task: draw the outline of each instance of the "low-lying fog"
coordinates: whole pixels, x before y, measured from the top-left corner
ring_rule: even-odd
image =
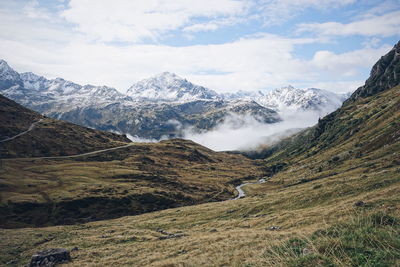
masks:
[[[245,151],[257,149],[261,145],[273,143],[293,134],[304,128],[309,127],[317,123],[319,117],[321,117],[321,113],[317,112],[303,111],[305,112],[287,111],[280,114],[283,120],[281,122],[270,124],[261,123],[251,116],[245,116],[231,115],[221,124],[212,130],[204,133],[196,133],[187,128],[184,132],[184,138],[189,139],[216,151],[221,151],[238,150]],[[238,121],[243,122],[239,128],[237,124]]]
[[[277,123],[269,124],[262,123],[258,121],[253,117],[249,115],[242,115],[232,114],[226,117],[223,123],[211,130],[206,132],[200,132],[196,131],[192,128],[188,128],[182,129],[183,138],[191,140],[216,151],[224,151],[239,150],[243,151],[254,150],[263,145],[267,145],[276,142],[297,132],[304,128],[312,126],[316,124],[319,118],[324,116],[335,109],[331,109],[323,111],[307,111],[289,110],[281,111],[280,114],[282,121]],[[157,142],[160,140],[139,138],[126,134],[134,142]]]

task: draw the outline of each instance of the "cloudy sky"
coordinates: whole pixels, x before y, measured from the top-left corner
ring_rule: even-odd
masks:
[[[223,92],[241,90],[268,90],[290,84],[296,87],[316,87],[338,92],[347,92],[355,89],[367,78],[372,64],[390,49],[400,38],[400,0],[199,0],[35,0],[31,1],[13,0],[0,0],[0,56],[19,72],[31,71],[50,78],[61,77],[79,83],[112,86],[123,92],[134,82],[164,71],[173,72],[195,83]]]

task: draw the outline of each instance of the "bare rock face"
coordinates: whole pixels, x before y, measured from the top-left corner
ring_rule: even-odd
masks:
[[[30,264],[27,266],[32,267],[44,266],[47,267],[55,266],[58,264],[67,262],[71,260],[70,253],[70,251],[66,249],[62,248],[56,248],[52,249],[49,249],[41,251],[40,251],[32,256]]]
[[[356,90],[347,102],[351,102],[355,101],[358,97],[367,97],[392,88],[400,84],[400,41],[393,47],[394,48],[381,58],[373,67],[371,71],[370,76],[367,80],[364,86],[362,86]]]

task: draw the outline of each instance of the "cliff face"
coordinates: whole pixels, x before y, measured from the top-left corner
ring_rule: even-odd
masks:
[[[366,81],[364,86],[359,87],[345,103],[349,103],[354,102],[357,98],[362,97],[367,97],[392,88],[399,84],[400,84],[400,40],[393,48],[390,52],[383,56],[381,58],[373,67],[371,71],[370,76]]]

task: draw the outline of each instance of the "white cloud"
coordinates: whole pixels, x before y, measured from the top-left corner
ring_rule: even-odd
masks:
[[[236,115],[232,114],[226,117],[224,121],[211,130],[206,132],[197,132],[192,129],[184,129],[184,138],[192,140],[207,147],[217,151],[240,150],[244,151],[257,149],[261,145],[265,145],[273,143],[298,131],[302,128],[311,126],[315,124],[321,116],[321,112],[307,111],[302,112],[297,112],[289,114],[279,114],[285,119],[281,122],[270,124],[261,123],[253,117],[249,115]],[[238,122],[240,122],[240,126],[238,128]]]
[[[231,26],[239,23],[244,21],[244,19],[237,17],[230,17],[226,18],[218,19],[208,21],[203,23],[197,23],[187,26],[183,28],[183,32],[191,32],[210,31],[214,31],[222,27],[227,26]]]
[[[345,93],[354,92],[358,87],[362,86],[365,82],[365,80],[354,80],[350,81],[337,81],[317,82],[313,83],[313,87],[322,89],[327,90],[333,91],[337,93],[343,94]]]
[[[294,56],[295,47],[299,45],[311,44],[316,41],[312,39],[296,39],[284,38],[274,35],[262,35],[240,39],[236,41],[217,45],[200,45],[180,47],[175,47],[163,45],[135,45],[120,47],[115,47],[110,45],[75,41],[62,46],[54,45],[47,45],[14,41],[0,40],[0,58],[4,58],[19,71],[32,71],[42,75],[55,78],[59,76],[83,84],[88,83],[113,86],[123,92],[133,83],[139,80],[164,71],[171,71],[195,83],[212,88],[220,92],[230,92],[238,90],[255,90],[280,87],[287,84],[301,85],[305,87],[317,87],[317,83],[334,84],[335,81],[359,81],[358,74],[360,68],[370,68],[379,57],[389,51],[391,47],[385,45],[377,48],[365,48],[345,53],[335,53],[328,51],[317,51],[311,60],[300,60]],[[344,90],[343,86],[333,86],[327,90],[340,88]]]
[[[321,10],[335,8],[354,3],[357,0],[217,0],[204,0],[200,1],[194,0],[176,0],[172,1],[164,0],[100,0],[96,1],[88,0],[70,0],[67,8],[61,14],[68,22],[73,23],[78,31],[87,35],[94,40],[107,42],[114,41],[139,42],[147,38],[155,40],[159,39],[170,31],[179,30],[186,32],[213,31],[219,28],[260,19],[266,25],[280,23],[295,16],[305,9],[310,7]]]
[[[384,37],[400,35],[400,11],[396,11],[379,16],[374,16],[364,19],[345,24],[337,22],[315,23],[307,23],[299,24],[297,32],[299,33],[310,32],[315,33],[320,35],[331,36],[348,36],[352,35],[373,36],[382,36]]]
[[[288,83],[288,80],[302,77],[304,68],[302,62],[292,56],[292,52],[296,44],[311,43],[313,39],[288,39],[273,35],[262,35],[242,39],[232,42],[215,45],[200,45],[180,47],[176,47],[161,45],[136,45],[117,47],[103,44],[74,41],[61,46],[45,46],[41,43],[34,43],[26,44],[25,42],[0,40],[0,57],[7,60],[20,71],[33,71],[43,75],[53,77],[60,76],[81,83],[105,84],[116,87],[122,91],[138,80],[163,71],[171,71],[188,78],[194,82],[220,91],[247,90],[269,87],[277,87]],[[196,73],[218,73],[214,74],[199,75]],[[17,63],[24,65],[13,65]]]
[[[318,87],[319,84],[332,87],[323,89],[344,91],[350,83],[354,84],[367,77],[359,76],[360,70],[369,69],[378,58],[389,50],[389,46],[382,46],[386,40],[372,37],[365,44],[363,48],[345,53],[335,53],[331,51],[318,51],[310,58],[300,58],[302,47],[308,49],[322,40],[313,38],[287,38],[277,35],[268,34],[244,35],[236,40],[218,44],[210,44],[179,46],[132,43],[122,46],[113,45],[106,42],[96,42],[86,36],[103,40],[126,37],[105,27],[104,33],[100,26],[104,23],[116,26],[123,32],[124,26],[128,25],[127,38],[143,38],[129,29],[130,22],[135,23],[136,17],[131,22],[129,7],[131,1],[122,1],[121,7],[127,7],[126,12],[117,9],[113,11],[111,5],[109,14],[103,7],[94,6],[92,12],[96,18],[82,18],[90,11],[82,6],[89,1],[70,2],[71,7],[63,14],[73,20],[81,21],[84,28],[92,20],[99,33],[86,34],[72,30],[57,14],[33,3],[35,9],[39,9],[47,15],[41,18],[28,16],[20,2],[8,2],[0,7],[0,57],[6,60],[18,71],[32,71],[51,78],[59,76],[83,84],[88,83],[113,86],[123,92],[134,82],[163,71],[171,71],[196,83],[223,92],[241,90],[271,89],[290,84],[300,87]],[[240,12],[249,8],[249,3],[230,0],[205,2],[183,1],[174,2],[157,2],[168,6],[163,12],[169,16],[184,12],[188,22],[173,24],[161,29],[170,29],[174,24],[192,33],[201,30],[211,30],[241,19]],[[160,34],[159,22],[149,23],[143,21],[151,36]],[[309,5],[322,8],[320,1],[301,0],[292,2],[294,6]],[[262,1],[265,4],[290,6],[291,1]],[[150,1],[145,4],[138,4],[137,8],[141,10],[152,10],[149,6],[157,1]],[[343,5],[352,1],[339,1],[337,5]],[[197,16],[209,18],[197,21]],[[322,3],[335,5],[327,0]],[[100,21],[96,24],[101,17],[105,22]]]
[[[172,1],[164,0],[111,0],[94,1],[88,0],[71,0],[67,9],[61,15],[68,21],[75,24],[77,30],[97,40],[104,41],[118,41],[137,42],[144,38],[148,38],[155,39],[159,38],[160,34],[179,29],[197,18],[210,18],[231,16],[243,12],[246,7],[246,2],[235,0],[204,0],[200,1],[192,0],[176,0]]]
[[[393,47],[384,45],[378,48],[374,48],[368,47],[354,51],[337,54],[330,51],[318,51],[314,54],[313,58],[310,63],[310,64],[316,68],[327,72],[332,74],[334,73],[339,74],[345,77],[348,76],[354,76],[358,74],[360,67],[370,68],[380,57],[386,53]]]

